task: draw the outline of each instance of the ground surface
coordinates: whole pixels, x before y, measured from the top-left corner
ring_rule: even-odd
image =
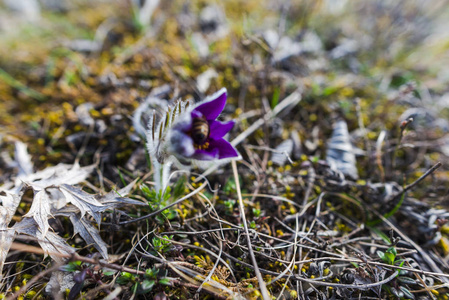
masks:
[[[222,3],[209,1],[162,1],[152,9],[150,0],[143,8],[126,1],[42,1],[40,10],[14,10],[8,1],[0,2],[0,181],[2,241],[0,255],[2,266],[1,297],[92,299],[191,299],[259,298],[264,294],[263,281],[270,296],[281,299],[448,299],[449,247],[449,195],[449,71],[448,1],[440,1],[338,1],[293,1],[284,3],[233,0]],[[172,105],[178,98],[200,100],[223,87],[228,89],[228,102],[220,119],[237,121],[229,136],[242,157],[233,171],[231,163],[220,165],[202,178],[202,169],[174,173],[167,194],[158,196],[153,189],[152,170],[143,135],[154,97]],[[193,194],[168,209],[162,209],[189,194]],[[135,221],[161,208],[162,212]],[[248,229],[243,229],[242,218],[247,220]],[[250,256],[255,255],[257,268]]]

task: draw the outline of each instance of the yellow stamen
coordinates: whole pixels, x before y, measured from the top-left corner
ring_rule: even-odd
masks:
[[[209,145],[209,143],[207,142],[202,145],[194,144],[195,149],[199,150],[203,150],[208,149]]]

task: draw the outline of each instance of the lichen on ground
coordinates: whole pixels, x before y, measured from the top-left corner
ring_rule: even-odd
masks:
[[[137,6],[135,1],[61,1],[59,9],[43,2],[38,19],[27,19],[24,12],[12,11],[5,0],[0,8],[0,36],[0,184],[8,190],[18,177],[17,140],[26,144],[35,172],[61,163],[95,167],[80,187],[100,200],[108,192],[133,183],[126,198],[144,202],[145,206],[131,205],[101,211],[101,225],[88,214],[81,219],[106,245],[109,261],[99,256],[100,241],[89,242],[77,233],[69,215],[49,218],[50,230],[76,249],[78,254],[63,258],[63,270],[71,290],[63,293],[67,299],[153,299],[191,299],[261,298],[263,294],[247,244],[248,238],[270,297],[285,299],[448,299],[449,216],[448,207],[449,106],[448,73],[447,1],[390,1],[373,0],[350,4],[345,1],[292,1],[286,3],[232,0],[221,3],[209,1],[160,1],[153,12]],[[237,121],[227,139],[234,142],[244,136],[236,146],[242,157],[236,178],[230,164],[221,165],[203,177],[201,168],[173,173],[167,192],[158,194],[153,188],[152,172],[144,138],[132,119],[151,96],[172,105],[179,99],[200,100],[226,86],[229,99],[220,119]],[[51,299],[50,272],[60,268],[52,256],[45,258],[37,240],[18,235],[14,250],[10,251],[3,269],[0,297],[20,297],[28,299]],[[25,218],[35,196],[28,188],[10,223],[1,225],[10,228]],[[244,231],[239,201],[243,202],[249,233]],[[144,127],[153,108],[149,105],[139,122]],[[169,208],[163,209],[196,190],[191,196]],[[19,248],[26,243],[35,248]]]

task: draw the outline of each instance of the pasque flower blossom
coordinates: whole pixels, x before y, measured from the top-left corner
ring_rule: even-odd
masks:
[[[234,126],[234,121],[224,122],[216,120],[225,107],[227,96],[226,89],[223,88],[185,114],[172,126],[170,137],[170,149],[177,157],[182,159],[207,160],[221,159],[238,157],[238,153],[232,145],[223,138]]]
[[[217,119],[225,107],[227,98],[227,90],[223,88],[203,101],[195,105],[190,105],[190,101],[180,101],[173,107],[168,109],[165,115],[156,123],[156,114],[155,112],[150,120],[147,132],[147,146],[152,164],[155,170],[155,179],[157,190],[164,188],[168,180],[170,168],[173,163],[180,165],[188,165],[195,164],[203,167],[205,162],[217,161],[229,159],[238,158],[239,154],[236,150],[224,137],[234,126],[234,121],[222,122]]]

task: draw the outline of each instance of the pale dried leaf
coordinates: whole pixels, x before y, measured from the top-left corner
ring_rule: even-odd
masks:
[[[44,179],[47,179],[51,177],[56,176],[60,174],[63,174],[73,168],[73,165],[69,164],[57,164],[59,165],[49,167],[31,174],[25,177],[24,180],[31,182]]]
[[[205,58],[210,54],[209,45],[208,41],[205,38],[200,32],[194,32],[191,36],[191,41],[195,50],[196,50],[198,54],[201,58]]]
[[[300,159],[302,154],[303,154],[301,140],[299,133],[296,129],[292,129],[291,133],[290,135],[293,142],[293,153],[292,155],[294,159],[298,160]]]
[[[28,177],[22,180],[25,181],[36,190],[40,190],[46,188],[50,186],[57,186],[63,184],[69,185],[73,185],[78,183],[86,179],[88,175],[92,172],[96,165],[92,165],[84,167],[80,167],[78,164],[74,165],[58,164],[57,166],[48,168],[39,172],[35,173]]]
[[[35,220],[30,218],[25,218],[18,222],[11,228],[13,229],[18,233],[33,236],[35,237],[35,235],[37,228],[37,224]]]
[[[104,259],[108,259],[107,245],[102,239],[98,231],[89,221],[84,218],[80,218],[78,214],[71,213],[69,217],[74,227],[74,234],[79,234],[84,239],[86,243],[94,246],[100,253]]]
[[[56,210],[53,212],[52,212],[55,217],[58,216],[60,216],[69,217],[70,213],[80,213],[80,209],[77,207],[73,205],[68,205],[58,210]]]
[[[63,193],[68,201],[79,208],[81,212],[81,217],[85,217],[84,216],[86,212],[92,216],[96,221],[99,225],[101,222],[101,217],[99,213],[107,209],[104,205],[97,200],[94,195],[88,193],[78,188],[76,188],[67,184],[62,184],[60,187],[61,192]]]
[[[69,255],[74,253],[75,249],[68,245],[64,239],[58,235],[50,231],[44,237],[42,233],[38,228],[36,221],[32,218],[25,218],[18,222],[12,227],[17,233],[29,235],[36,238],[43,251],[49,255],[54,260],[59,263],[62,263],[67,257]]]
[[[210,86],[212,79],[217,77],[218,75],[218,73],[213,69],[211,68],[207,70],[199,75],[198,74],[197,81],[197,87],[198,89],[201,93],[205,93],[208,89]]]
[[[61,237],[55,233],[49,231],[44,239],[41,231],[37,230],[36,233],[39,243],[41,247],[46,253],[52,257],[52,259],[59,263],[63,263],[67,257],[67,255],[73,254],[75,252],[75,248],[72,247],[67,244],[66,240]],[[58,253],[61,254],[62,255],[58,255]]]
[[[291,155],[293,148],[293,141],[290,139],[286,139],[288,140],[285,140],[281,143],[275,148],[276,151],[272,153],[271,157],[271,161],[275,164],[281,166],[285,165],[288,159]]]
[[[33,173],[33,164],[31,160],[31,156],[27,153],[27,145],[19,141],[15,141],[15,154],[14,156],[16,164],[19,170],[19,176],[25,176]]]
[[[328,142],[328,148],[326,154],[326,161],[328,162],[332,169],[342,172],[344,175],[352,177],[354,179],[358,179],[358,173],[356,165],[356,160],[352,144],[351,143],[347,125],[345,121],[339,119],[334,125],[334,130],[330,139]]]
[[[225,13],[222,7],[218,5],[212,4],[203,8],[200,13],[200,26],[204,34],[207,35],[207,41],[210,43],[219,40],[223,38],[228,34],[229,30],[229,26],[228,26]]]
[[[90,111],[94,109],[94,105],[91,103],[83,103],[76,108],[75,111],[76,114],[80,123],[84,126],[89,127],[94,125],[95,121],[92,117],[90,113]]]
[[[0,189],[0,201],[3,207],[7,210],[8,214],[5,218],[6,222],[5,220],[6,225],[8,225],[16,211],[20,203],[21,197],[23,192],[20,192],[19,195],[18,195],[7,190],[4,190]]]
[[[2,272],[6,258],[12,243],[14,239],[15,232],[14,231],[7,228],[8,224],[9,224],[10,218],[8,210],[4,207],[0,205],[0,281],[2,278]]]
[[[50,207],[50,200],[49,196],[45,190],[41,190],[34,195],[32,204],[30,209],[28,213],[23,217],[33,217],[42,232],[44,238],[45,237],[50,227],[48,220],[48,217],[51,216]]]
[[[2,278],[2,274],[3,266],[12,243],[15,235],[15,231],[7,228],[10,222],[15,213],[20,202],[22,192],[18,195],[10,192],[6,190],[0,190],[0,200],[1,204],[0,209],[0,279]]]
[[[130,193],[132,189],[135,185],[139,179],[140,178],[137,178],[126,186],[116,192],[114,191],[112,191],[108,194],[117,194],[122,197],[126,196]]]
[[[73,279],[73,274],[75,273],[70,273],[59,271],[57,271],[52,273],[50,279],[48,283],[45,287],[45,291],[53,296],[60,295],[59,299],[64,299],[62,295],[67,291],[65,290],[71,290],[75,283]],[[54,297],[57,299],[59,298]]]
[[[58,210],[64,207],[66,207],[67,203],[67,200],[64,194],[57,188],[47,188],[46,190],[51,200],[50,204],[51,212]]]
[[[132,189],[135,185],[138,180],[139,179],[136,179],[125,187],[117,191],[112,190],[110,192],[103,196],[97,196],[97,200],[109,208],[122,206],[123,205],[146,205],[148,204],[137,200],[136,200],[124,197],[130,193]]]
[[[98,198],[98,199],[104,206],[104,210],[113,208],[117,208],[126,205],[133,205],[146,206],[149,204],[140,201],[125,197],[123,197],[115,196],[114,198],[110,197],[106,199],[102,198]]]

